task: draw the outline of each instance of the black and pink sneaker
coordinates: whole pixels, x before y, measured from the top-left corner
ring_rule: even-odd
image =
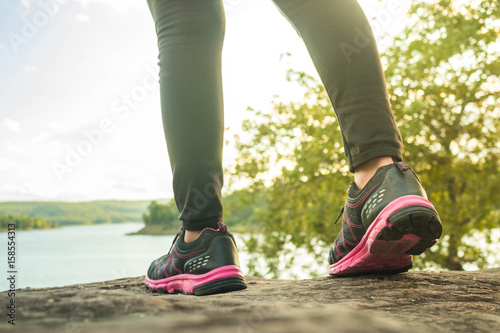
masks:
[[[205,228],[194,242],[184,243],[184,229],[181,229],[174,239],[170,251],[165,255],[152,262],[149,268],[145,281],[146,287],[150,290],[165,293],[178,293],[198,295],[205,295],[239,290],[247,288],[245,279],[239,267],[238,253],[234,238],[223,223],[219,222],[219,229]]]
[[[436,243],[442,233],[442,227],[439,216],[433,205],[427,199],[426,194],[417,176],[412,169],[403,163],[395,163],[380,168],[363,189],[359,190],[355,184],[351,183],[345,205],[342,209],[342,229],[330,251],[329,258],[329,274],[337,276],[379,272],[397,273],[409,270],[412,266],[412,255],[418,255]]]

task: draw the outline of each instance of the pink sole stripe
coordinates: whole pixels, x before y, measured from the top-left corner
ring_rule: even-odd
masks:
[[[229,277],[239,277],[244,278],[244,275],[238,267],[233,265],[226,265],[218,268],[204,274],[197,275],[193,274],[180,274],[169,278],[158,280],[153,280],[146,277],[145,282],[146,285],[154,290],[161,288],[170,293],[183,291],[185,293],[193,293],[195,287],[219,279]]]
[[[392,224],[387,220],[392,213],[404,207],[415,205],[422,205],[435,209],[433,205],[429,201],[422,197],[410,195],[401,197],[393,201],[385,207],[370,226],[358,245],[342,259],[329,267],[329,274],[339,275],[384,270],[395,270],[409,266],[412,262],[412,256],[404,253],[417,244],[421,240],[418,236],[410,234],[404,235],[400,240],[380,243],[375,242],[378,235],[383,228]],[[370,253],[371,249],[376,254]]]

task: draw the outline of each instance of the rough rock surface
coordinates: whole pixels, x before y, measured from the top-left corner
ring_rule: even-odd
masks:
[[[337,278],[325,277],[301,281],[272,280],[250,277],[246,280],[250,286],[247,290],[203,297],[151,293],[145,290],[143,283],[145,277],[129,278],[95,283],[53,288],[33,289],[20,289],[16,295],[17,313],[16,326],[8,325],[5,318],[0,324],[0,331],[12,329],[24,332],[62,332],[66,333],[95,332],[147,332],[151,331],[186,332],[320,332],[328,331],[345,332],[500,332],[500,268],[473,272],[412,272],[394,275],[369,275],[352,278]],[[8,299],[4,291],[1,299]]]

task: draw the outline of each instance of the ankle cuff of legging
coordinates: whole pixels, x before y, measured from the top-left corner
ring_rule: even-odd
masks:
[[[223,220],[219,217],[214,217],[214,218],[194,220],[184,221],[182,221],[182,225],[183,229],[188,230],[194,231],[203,230],[203,229],[208,227],[209,228],[217,229],[219,228],[218,223],[219,222]]]
[[[353,156],[351,161],[349,161],[349,168],[350,172],[354,173],[355,168],[360,165],[372,159],[380,157],[388,156],[393,157],[396,161],[401,162],[402,160],[402,154],[401,149],[393,146],[378,146],[365,151],[360,153],[355,156]]]

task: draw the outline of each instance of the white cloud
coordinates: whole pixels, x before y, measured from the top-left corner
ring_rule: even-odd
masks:
[[[45,188],[40,184],[25,182],[26,183],[12,184],[6,184],[0,185],[0,201],[12,201],[38,200],[49,200],[53,198],[50,192],[48,192],[46,186]]]
[[[38,134],[34,139],[35,142],[41,142],[45,141],[50,138],[50,136],[49,134],[45,132],[42,132]]]
[[[24,68],[25,72],[33,72],[37,71],[37,68],[34,66],[25,66]]]
[[[89,16],[82,14],[77,14],[75,18],[79,21],[86,22],[90,21],[91,20]]]
[[[3,172],[8,171],[9,168],[11,168],[17,164],[12,160],[7,158],[0,157],[0,172]]]
[[[20,0],[21,4],[26,8],[30,8],[30,1],[28,0]]]
[[[49,121],[48,124],[49,128],[56,130],[60,130],[61,128],[60,124],[57,124],[59,123],[53,121]]]
[[[3,126],[16,133],[20,132],[20,123],[9,118],[5,118],[1,124],[0,125]]]
[[[23,154],[27,152],[26,150],[18,145],[15,144],[9,141],[4,141],[3,144],[6,148],[8,150],[17,153]]]

